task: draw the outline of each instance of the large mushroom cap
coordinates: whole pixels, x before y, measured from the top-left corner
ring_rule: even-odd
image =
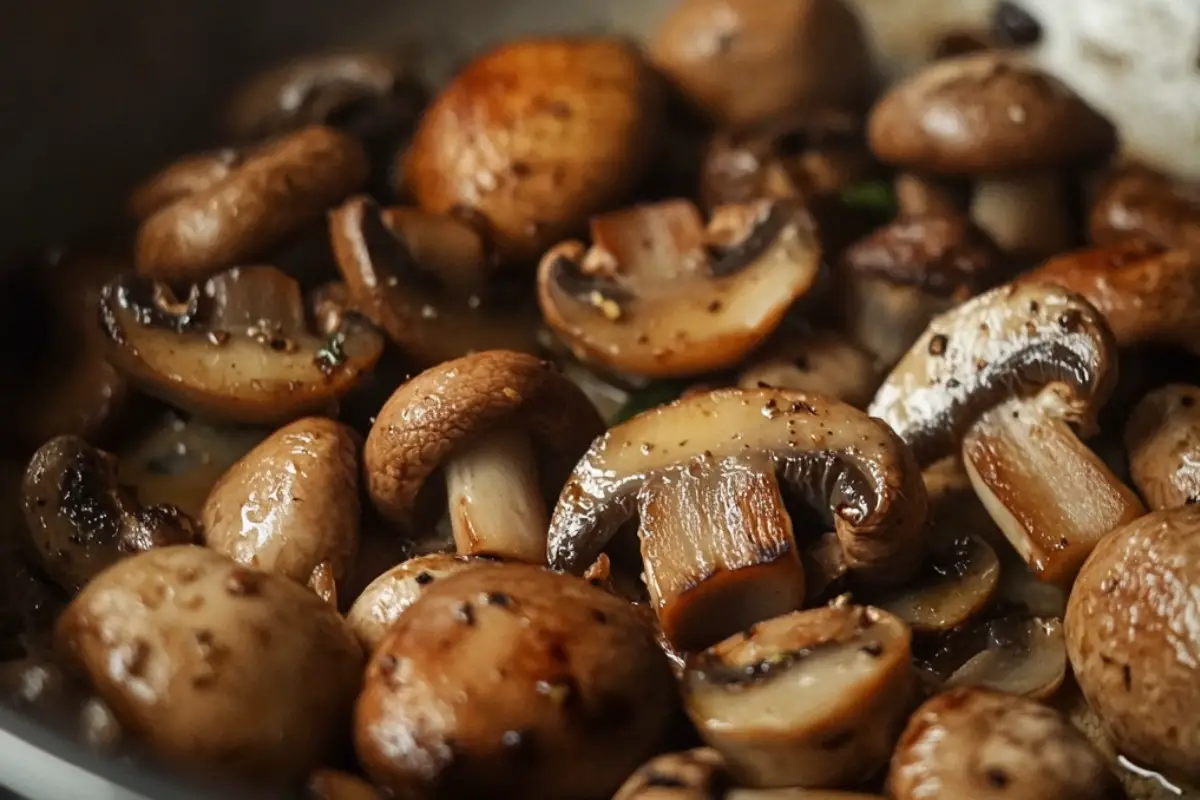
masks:
[[[1116,134],[1111,124],[1059,81],[1001,52],[985,52],[939,61],[894,87],[874,108],[867,127],[870,144],[877,157],[889,163],[918,170],[955,174],[1001,173],[1061,167],[1102,157],[1114,148]]]

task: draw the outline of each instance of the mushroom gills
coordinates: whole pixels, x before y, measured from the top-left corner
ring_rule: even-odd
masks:
[[[646,583],[664,635],[673,646],[684,651],[697,651],[757,622],[800,608],[805,598],[805,578],[773,463],[765,453],[716,459],[702,454],[678,468],[665,471],[647,480],[638,496],[641,541]]]
[[[1010,399],[982,415],[965,436],[962,447],[963,460],[974,489],[1001,531],[1042,580],[1067,586],[1101,537],[1146,512],[1138,499],[1088,447],[1081,443],[1061,413],[1046,410],[1061,401],[1053,386],[1035,397]]]
[[[996,552],[983,539],[973,534],[963,534],[944,541],[933,549],[923,568],[913,580],[901,588],[872,599],[873,604],[897,616],[918,633],[946,631],[962,625],[982,610],[996,593],[1000,577],[1000,564]]]

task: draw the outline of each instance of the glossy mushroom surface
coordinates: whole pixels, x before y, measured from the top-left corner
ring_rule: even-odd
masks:
[[[1135,407],[1126,424],[1124,439],[1129,458],[1132,480],[1152,511],[1200,503],[1200,388],[1182,384],[1171,384],[1149,393]]]
[[[1128,164],[1118,169],[1102,186],[1093,203],[1089,221],[1091,239],[1098,245],[1108,245],[1129,237],[1146,238],[1161,245],[1195,250],[1200,244],[1200,187],[1196,183],[1177,180],[1138,164]]]
[[[801,334],[781,333],[744,362],[738,377],[738,386],[745,388],[759,388],[772,387],[813,392],[838,399],[857,408],[864,408],[870,401],[882,377],[872,357],[840,335],[825,330]]]

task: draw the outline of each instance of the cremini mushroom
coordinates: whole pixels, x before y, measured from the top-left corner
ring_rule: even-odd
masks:
[[[840,400],[858,408],[864,408],[870,401],[881,378],[872,358],[860,348],[833,332],[816,330],[802,334],[780,333],[752,355],[738,376],[738,385],[744,388],[772,387],[815,392]]]
[[[970,624],[950,632],[940,640],[939,646],[926,661],[926,666],[947,686],[979,686],[1039,700],[1049,699],[1062,686],[1067,674],[1067,660],[1061,619],[1030,616],[1024,610]],[[993,608],[998,610],[1002,607],[999,602]]]
[[[127,202],[127,208],[130,216],[139,221],[145,220],[159,210],[184,198],[209,189],[227,178],[244,160],[246,152],[233,148],[223,148],[185,156],[170,164],[145,180],[132,191]]]
[[[960,448],[970,480],[996,524],[1042,579],[1067,585],[1100,537],[1145,511],[1134,493],[1079,439],[1072,425],[1088,434],[1115,381],[1115,342],[1101,314],[1082,297],[1056,286],[1034,283],[1001,286],[935,318],[881,386],[870,408],[870,414],[889,424],[912,449],[919,463],[926,466]]]
[[[1195,631],[1200,614],[1200,507],[1190,506],[1153,512],[1113,532],[1100,543],[1081,570],[1070,595],[1065,625],[1068,652],[1079,686],[1112,735],[1119,751],[1153,768],[1188,781],[1200,781],[1200,731],[1194,723],[1200,713],[1200,695],[1195,691],[1200,675],[1200,638]]]
[[[483,235],[460,218],[401,207],[383,209],[367,196],[355,196],[331,213],[329,222],[334,254],[354,306],[382,327],[405,355],[420,365],[433,365],[480,350],[502,348],[537,353],[538,313],[526,286],[522,298],[502,296],[504,284],[488,279],[492,270]]]
[[[166,285],[135,276],[123,276],[106,286],[101,299],[101,317],[108,337],[108,357],[137,387],[174,405],[207,417],[248,424],[280,424],[311,413],[327,411],[337,398],[354,387],[381,357],[383,336],[365,320],[351,313],[344,316],[342,325],[332,336],[319,337],[310,330],[297,282],[273,267],[235,268],[209,279],[202,287],[194,285],[186,298],[180,299]]]
[[[916,680],[911,665],[911,632],[900,620],[876,608],[841,604],[784,615],[759,623],[690,658],[682,683],[685,707],[704,740],[722,753],[734,778],[741,784],[758,787],[837,787],[857,784],[871,777],[887,760],[906,717],[916,701]]]
[[[149,549],[194,542],[199,536],[193,520],[173,506],[143,506],[134,494],[118,483],[116,458],[72,435],[53,438],[34,454],[24,475],[21,501],[30,541],[39,565],[68,592],[78,591],[98,573],[120,559]]]
[[[432,553],[407,560],[382,573],[363,590],[346,615],[346,620],[365,652],[372,653],[395,622],[421,595],[427,588],[439,580],[470,568],[494,562],[487,558],[440,553]]]
[[[332,769],[321,769],[311,775],[305,786],[304,800],[382,800],[380,793],[369,783],[358,776]]]
[[[399,387],[380,411],[366,441],[364,457],[367,490],[376,508],[391,523],[413,530],[431,522],[428,512],[418,507],[418,497],[433,472],[442,469],[455,542],[460,555],[491,555],[537,563],[544,563],[548,497],[553,497],[576,459],[603,428],[603,421],[580,390],[549,363],[521,353],[494,349],[433,367]]]
[[[432,102],[418,126],[405,160],[406,184],[422,209],[439,214],[466,208],[485,220],[491,240],[501,261],[520,266],[534,262],[548,246],[580,231],[589,217],[626,200],[642,178],[657,150],[664,108],[658,79],[632,43],[612,37],[528,39],[510,42],[471,61]]]
[[[376,784],[401,796],[562,798],[611,796],[624,779],[662,745],[678,703],[671,672],[650,628],[627,602],[578,578],[519,564],[476,567],[433,583],[396,622],[371,659],[356,710],[355,743],[360,762]]]
[[[765,4],[756,0],[684,0],[666,17],[650,45],[653,61],[696,107],[722,126],[743,129],[785,118],[798,112],[829,108],[862,108],[874,87],[873,65],[865,34],[855,12],[843,0],[785,0]]]
[[[546,252],[538,272],[538,299],[547,323],[580,358],[617,371],[649,377],[683,377],[733,366],[774,331],[791,305],[815,286],[820,270],[821,249],[811,217],[796,201],[763,201],[717,208],[706,226],[696,207],[690,201],[676,200],[609,213],[591,219],[591,247],[579,241],[564,242]]]
[[[136,237],[135,260],[140,275],[157,280],[196,282],[220,270],[248,263],[317,219],[330,207],[358,188],[367,178],[367,162],[361,146],[350,137],[325,126],[310,126],[268,143],[243,157],[223,179],[159,208],[143,221]]]
[[[919,708],[908,723],[891,762],[887,783],[889,796],[898,800],[921,800],[925,798],[961,798],[1039,800],[1074,798],[1081,800],[1117,800],[1122,794],[1102,755],[1057,711],[1034,701],[986,689],[961,687],[936,695]]]
[[[832,520],[826,529],[836,530],[851,577],[866,584],[896,585],[911,577],[924,557],[926,497],[920,475],[908,451],[887,427],[850,406],[819,395],[779,389],[729,389],[697,394],[642,414],[613,428],[595,442],[565,485],[550,523],[548,555],[552,567],[581,573],[629,518],[637,512],[646,583],[663,631],[673,646],[685,651],[702,649],[753,623],[800,608],[805,596],[804,576],[782,490],[792,487]]]
[[[62,614],[55,629],[55,644],[71,665],[85,673],[131,739],[171,763],[261,781],[300,781],[335,753],[344,736],[361,674],[362,653],[339,614],[307,589],[283,577],[248,569],[207,548],[183,546],[155,549],[118,562],[93,579]]]
[[[935,315],[949,310],[964,300],[1003,281],[1008,267],[1000,250],[987,234],[961,215],[928,216],[902,216],[847,248],[841,258],[842,314],[847,334],[885,365],[895,364]]]
[[[874,155],[892,165],[920,172],[976,178],[971,214],[974,220],[1006,250],[1030,257],[1048,257],[1075,244],[1065,172],[1071,168],[1107,156],[1116,146],[1113,126],[1063,84],[1005,52],[991,51],[937,61],[893,88],[873,109],[867,131]]]
[[[1178,181],[1139,164],[1126,164],[1119,168],[1102,185],[1093,203],[1089,223],[1090,237],[1098,245],[1112,244],[1130,236],[1148,239],[1169,248],[1180,247],[1200,253],[1200,184]]]
[[[362,439],[346,425],[323,418],[303,418],[277,430],[227,470],[212,489],[204,505],[201,517],[206,545],[245,566],[283,575],[311,588],[317,595],[336,607],[343,580],[356,554],[359,534],[359,452]]]
[[[1152,511],[1200,503],[1200,388],[1181,384],[1172,384],[1151,392],[1140,401],[1130,416],[1125,429],[1125,445],[1129,455],[1130,469],[1133,482]]]

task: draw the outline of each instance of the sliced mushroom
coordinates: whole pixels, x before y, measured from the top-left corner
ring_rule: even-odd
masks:
[[[901,800],[920,800],[924,798],[1019,798],[1023,800],[1059,800],[1066,797],[1081,800],[1113,800],[1122,795],[1101,754],[1058,712],[1032,700],[984,689],[963,687],[944,692],[927,701],[912,717],[893,756],[887,782],[889,796]]]
[[[1138,164],[1126,164],[1105,182],[1093,204],[1090,219],[1090,236],[1097,245],[1110,245],[1128,237],[1145,238],[1167,247],[1200,250],[1200,184],[1176,181],[1165,175]]]
[[[836,334],[824,331],[813,331],[802,335],[779,335],[754,355],[738,376],[738,385],[744,388],[774,387],[815,392],[838,399],[857,408],[864,408],[869,402],[881,379],[873,361],[865,352]]]
[[[548,363],[524,354],[496,349],[435,366],[401,386],[385,404],[367,438],[364,454],[367,490],[375,506],[388,521],[413,531],[430,522],[418,507],[418,497],[433,471],[443,469],[455,542],[460,555],[491,555],[536,563],[544,563],[547,508],[545,497],[554,497],[570,467],[604,426],[602,420],[581,391]],[[542,458],[535,460],[535,445]]]
[[[52,439],[35,453],[25,473],[21,500],[32,548],[41,567],[68,592],[76,592],[101,571],[122,558],[154,548],[191,543],[198,538],[197,528],[190,518],[174,506],[142,506],[135,495],[118,483],[116,458],[105,452],[94,448],[78,437],[65,436]]]
[[[1125,432],[1125,444],[1128,452],[1133,482],[1152,510],[1159,510],[1200,503],[1200,388],[1179,384],[1172,384],[1150,393],[1138,404],[1129,418]]]
[[[794,201],[766,201],[717,209],[706,226],[693,203],[677,200],[610,213],[591,219],[591,248],[576,240],[563,243],[546,252],[538,272],[538,298],[547,322],[579,357],[618,371],[650,377],[683,377],[733,366],[771,334],[792,304],[812,289],[819,274],[821,252],[811,217]]]
[[[140,275],[157,280],[197,282],[218,271],[250,262],[324,214],[325,210],[358,188],[367,177],[367,163],[362,148],[354,139],[324,126],[311,126],[269,143],[246,156],[224,179],[160,208],[143,222],[137,235],[136,262]]]
[[[357,551],[360,517],[358,494],[360,437],[345,425],[323,418],[304,418],[277,430],[230,468],[214,486],[205,503],[201,517],[206,545],[243,565],[285,576],[309,587],[325,601],[337,607],[339,590]]]
[[[397,619],[436,581],[470,568],[493,562],[486,558],[437,553],[415,557],[382,573],[364,589],[346,615],[347,622],[366,653],[373,653]]]
[[[844,604],[783,615],[757,624],[693,657],[682,681],[686,709],[704,740],[724,755],[730,772],[740,784],[758,787],[836,787],[860,783],[874,774],[886,761],[909,711],[915,703],[916,684],[911,666],[911,633],[900,620],[878,609]]]
[[[179,407],[209,417],[250,424],[277,424],[326,409],[350,389],[375,365],[383,350],[383,337],[362,318],[347,313],[340,328],[331,336],[322,339],[309,330],[297,282],[271,266],[232,269],[207,281],[202,290],[195,285],[185,300],[179,300],[165,285],[126,275],[105,287],[101,303],[102,320],[109,338],[109,359],[141,389]]]
[[[127,202],[128,211],[132,217],[140,221],[146,219],[161,209],[191,195],[208,190],[227,178],[244,161],[245,153],[232,148],[222,149],[189,155],[179,159],[153,175],[133,190]]]
[[[524,265],[533,262],[553,243],[578,233],[590,216],[624,202],[640,181],[658,148],[664,109],[658,80],[633,44],[614,37],[533,38],[510,42],[473,60],[438,96],[423,115],[405,160],[406,182],[421,208],[439,214],[468,208],[486,221],[497,255],[507,264]]]
[[[371,660],[356,711],[356,748],[359,760],[376,784],[401,796],[562,798],[611,796],[624,779],[660,746],[678,706],[671,672],[648,627],[627,602],[582,580],[526,565],[498,565],[474,568],[433,583],[391,629]]]
[[[321,769],[311,775],[305,787],[304,800],[382,800],[382,796],[366,781],[354,775],[330,769]]]
[[[1200,507],[1191,506],[1152,512],[1112,533],[1101,542],[1082,569],[1071,593],[1065,622],[1068,651],[1076,679],[1087,699],[1108,728],[1119,751],[1151,767],[1187,781],[1200,782],[1200,731],[1194,722],[1200,717],[1200,693],[1195,692],[1200,675],[1200,635],[1195,631],[1200,612]]]
[[[912,449],[919,463],[926,465],[953,453],[958,442],[971,482],[999,528],[1043,580],[1067,585],[1098,540],[1113,529],[1145,512],[1137,498],[1077,436],[1071,424],[1088,433],[1115,380],[1115,343],[1100,313],[1078,295],[1048,284],[1026,283],[997,288],[935,318],[878,391],[869,412],[889,424]]]
[[[1054,695],[1063,683],[1067,672],[1067,660],[1061,622],[1057,619],[1032,617],[1019,612],[977,623],[952,632],[944,638],[927,662],[929,669],[948,686],[979,686],[1044,701]]]
[[[611,429],[594,443],[563,489],[551,521],[548,551],[551,566],[581,573],[621,526],[637,511],[647,587],[665,635],[680,650],[699,650],[751,624],[799,608],[804,599],[804,577],[781,487],[791,485],[830,515],[852,576],[867,584],[896,585],[911,577],[924,557],[926,498],[920,476],[907,451],[886,427],[849,406],[819,395],[776,389],[732,390],[699,394],[647,412]]]
[[[330,231],[337,263],[356,307],[382,327],[402,351],[421,365],[432,365],[484,349],[505,348],[534,353],[539,350],[537,339],[538,316],[527,291],[522,299],[497,296],[502,285],[487,282],[491,268],[482,235],[460,219],[403,208],[382,209],[367,196],[353,197],[330,215]]]

